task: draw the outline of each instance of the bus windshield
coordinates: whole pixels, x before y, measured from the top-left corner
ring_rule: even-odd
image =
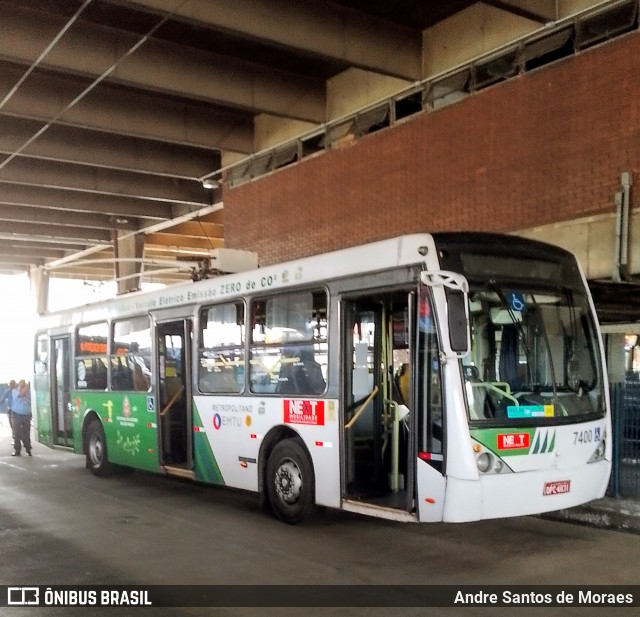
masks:
[[[604,412],[602,369],[599,356],[596,330],[585,294],[575,288],[527,288],[501,284],[492,280],[481,285],[472,285],[470,292],[470,312],[472,339],[472,351],[462,362],[469,416],[472,423],[515,424],[530,420],[539,423],[566,421],[579,421],[602,416]]]

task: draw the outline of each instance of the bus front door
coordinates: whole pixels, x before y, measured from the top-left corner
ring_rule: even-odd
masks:
[[[72,414],[69,391],[70,377],[69,363],[70,359],[70,339],[68,335],[52,338],[51,387],[51,413],[52,439],[55,446],[73,447],[73,437]]]
[[[405,289],[352,298],[343,297],[342,308],[344,329],[342,335],[344,354],[343,378],[344,440],[344,498],[350,501],[413,512],[413,458],[414,448],[411,380],[414,353],[410,327],[415,303],[415,293]]]
[[[158,377],[157,389],[158,395],[158,420],[160,460],[168,474],[191,477],[193,465],[192,449],[190,373],[190,351],[192,327],[191,320],[180,320],[161,322],[156,325],[156,346]]]

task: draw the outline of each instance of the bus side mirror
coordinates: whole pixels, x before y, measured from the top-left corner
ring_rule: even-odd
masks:
[[[448,321],[449,339],[451,350],[457,354],[463,355],[469,352],[468,320],[467,297],[462,291],[447,289]]]
[[[425,270],[421,272],[421,284],[434,288],[444,288],[446,300],[447,323],[449,332],[449,341],[443,340],[442,342],[445,354],[452,353],[459,357],[465,356],[470,350],[471,343],[469,321],[469,307],[468,296],[469,286],[465,277],[458,273],[447,271],[431,271]]]

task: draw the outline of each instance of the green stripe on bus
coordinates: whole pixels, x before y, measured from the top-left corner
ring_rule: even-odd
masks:
[[[209,441],[205,432],[198,431],[194,431],[193,436],[194,459],[196,477],[201,481],[219,484],[225,484],[222,474],[212,450]],[[193,410],[193,424],[198,427],[202,427],[202,421],[197,410],[197,406],[194,401]]]

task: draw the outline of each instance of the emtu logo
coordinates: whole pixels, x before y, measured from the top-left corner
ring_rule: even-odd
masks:
[[[219,430],[221,427],[222,423],[222,419],[220,415],[221,414],[215,414],[213,418],[213,425],[215,430]]]

